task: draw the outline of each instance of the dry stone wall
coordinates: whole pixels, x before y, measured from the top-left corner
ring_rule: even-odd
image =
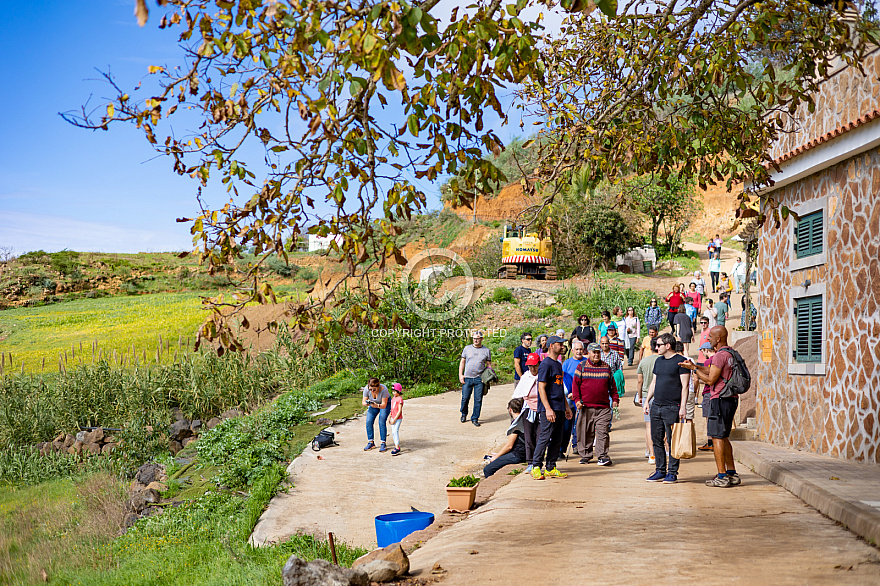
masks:
[[[776,229],[769,220],[761,233],[759,265],[762,294],[759,300],[759,329],[773,331],[774,341],[771,362],[758,362],[757,375],[758,419],[760,439],[785,446],[801,448],[842,458],[880,462],[880,255],[880,149],[873,149],[781,189],[774,194],[778,201],[790,207],[827,197],[827,262],[816,267],[789,271],[789,258],[793,245],[789,219]],[[791,353],[789,331],[793,318],[791,292],[807,280],[826,286],[823,309],[825,316],[825,375],[788,374]]]

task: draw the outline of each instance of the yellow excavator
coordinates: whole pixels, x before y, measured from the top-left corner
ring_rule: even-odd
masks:
[[[502,237],[502,265],[498,270],[498,278],[516,279],[517,275],[527,275],[539,280],[557,280],[557,269],[552,264],[552,244],[549,237],[541,238],[538,233],[527,233],[524,227],[505,225]]]

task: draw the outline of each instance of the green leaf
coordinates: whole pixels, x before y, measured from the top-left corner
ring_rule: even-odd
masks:
[[[617,11],[617,0],[599,0],[595,3],[603,13],[610,18],[615,18]]]
[[[417,117],[414,113],[408,117],[407,125],[409,131],[413,136],[417,137],[419,133],[419,122]]]
[[[364,53],[369,54],[375,47],[377,43],[376,37],[368,33],[363,38],[362,46]]]

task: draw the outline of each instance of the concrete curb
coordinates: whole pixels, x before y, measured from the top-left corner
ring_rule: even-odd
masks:
[[[773,461],[763,456],[756,450],[758,446],[753,442],[741,442],[737,441],[734,450],[736,460],[752,469],[756,473],[787,490],[828,517],[843,524],[846,528],[876,546],[880,545],[880,512],[871,507],[846,499],[818,486],[786,467],[786,463]]]

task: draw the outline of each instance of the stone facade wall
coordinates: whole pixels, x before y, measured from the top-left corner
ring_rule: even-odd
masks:
[[[769,219],[762,232],[758,262],[760,287],[758,327],[773,332],[774,343],[771,363],[758,362],[756,376],[759,434],[762,440],[789,447],[801,448],[842,458],[880,462],[880,287],[880,149],[873,149],[780,189],[773,194],[779,203],[792,207],[828,196],[825,218],[827,229],[827,261],[820,266],[790,271],[789,262],[793,245],[789,218],[776,229]],[[789,330],[794,318],[790,293],[806,280],[826,286],[824,302],[826,340],[825,353],[826,375],[789,374],[790,353]]]
[[[835,130],[880,107],[880,85],[877,80],[880,69],[880,51],[875,51],[863,61],[865,76],[856,69],[849,67],[840,70],[820,86],[820,90],[815,99],[815,111],[811,114],[803,103],[796,112],[791,127],[796,131],[787,134],[783,133],[770,149],[769,155],[774,160],[799,148],[808,142]]]

